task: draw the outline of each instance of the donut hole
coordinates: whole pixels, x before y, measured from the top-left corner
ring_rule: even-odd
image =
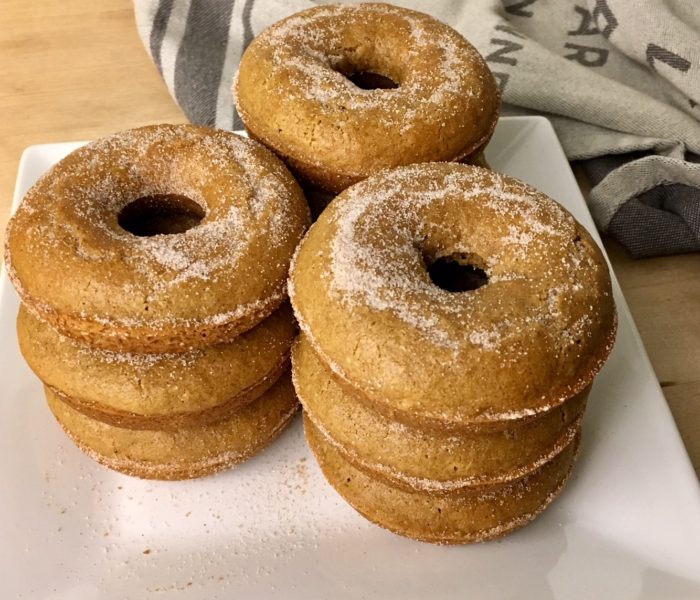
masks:
[[[358,71],[343,75],[348,79],[357,87],[364,90],[385,89],[394,89],[399,87],[398,83],[397,83],[387,76],[371,71]]]
[[[186,231],[198,225],[205,216],[205,211],[198,203],[184,196],[173,194],[156,195],[137,198],[125,206],[119,213],[117,218],[119,226],[126,231],[138,237],[143,237],[184,233]]]
[[[485,271],[475,263],[484,263],[473,255],[458,253],[438,257],[432,261],[424,255],[427,270],[431,280],[437,287],[449,292],[464,292],[476,290],[488,283],[488,277]]]
[[[382,68],[377,68],[368,64],[375,61],[369,60],[354,60],[351,58],[345,57],[332,66],[333,69],[345,77],[357,87],[364,90],[387,89],[394,89],[399,87],[399,83],[386,74]]]

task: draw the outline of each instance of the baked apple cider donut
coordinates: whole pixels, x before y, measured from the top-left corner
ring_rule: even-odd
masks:
[[[183,427],[201,426],[219,421],[261,396],[288,367],[290,346],[297,332],[289,306],[285,303],[269,317],[255,327],[229,342],[177,354],[145,354],[119,353],[93,348],[62,335],[21,307],[17,321],[17,331],[20,349],[27,363],[48,389],[75,409],[92,418],[120,428],[173,431]]]
[[[93,346],[119,352],[159,353],[179,352],[224,342],[253,327],[278,308],[286,296],[285,281],[291,255],[309,221],[308,208],[300,188],[283,164],[260,144],[223,131],[189,125],[156,125],[119,133],[79,148],[57,164],[29,190],[7,230],[6,263],[9,275],[27,309],[65,335]]]
[[[90,418],[70,406],[50,388],[45,388],[46,399],[50,409],[62,428],[81,450],[98,462],[116,471],[146,479],[177,480],[194,478],[212,474],[239,464],[271,443],[290,421],[299,407],[288,373],[284,373],[263,395],[222,420],[213,423],[182,428],[174,431],[122,429]]]
[[[352,463],[324,438],[309,419],[304,417],[307,440],[325,476],[334,489],[354,508],[367,519],[399,535],[435,544],[459,544],[479,542],[501,537],[527,524],[540,514],[562,491],[568,479],[579,448],[580,438],[579,434],[553,459],[521,479],[488,488],[474,487],[439,496],[399,488],[372,477]]]
[[[531,418],[556,408],[589,386],[612,348],[616,327],[616,314],[606,260],[588,232],[560,204],[519,180],[478,167],[451,163],[409,165],[372,176],[339,194],[313,225],[298,250],[290,273],[289,296],[304,336],[326,368],[359,399],[391,419],[426,428],[462,432],[498,422]]]
[[[579,431],[589,388],[552,410],[537,418],[521,421],[503,421],[463,435],[433,429],[425,431],[398,423],[369,408],[335,381],[329,371],[323,367],[302,335],[295,343],[293,351],[293,382],[306,416],[323,439],[337,450],[346,460],[375,478],[407,490],[443,494],[463,489],[505,483],[523,478],[554,458],[568,446]]]
[[[382,3],[364,3],[353,5],[324,5],[300,12],[264,30],[245,50],[234,86],[237,109],[249,134],[277,153],[301,179],[322,190],[334,193],[384,168],[429,161],[459,161],[478,157],[493,133],[500,107],[499,88],[481,55],[456,31],[426,14]]]

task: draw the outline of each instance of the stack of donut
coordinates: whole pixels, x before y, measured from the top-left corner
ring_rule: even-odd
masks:
[[[532,520],[562,490],[578,451],[582,416],[591,384],[612,348],[617,321],[608,270],[601,252],[585,229],[555,201],[517,180],[478,167],[449,163],[405,166],[369,177],[338,195],[311,228],[298,250],[290,274],[289,295],[303,334],[292,351],[294,384],[305,411],[306,436],[328,481],[358,512],[385,528],[408,537],[438,543],[467,543],[498,537]]]
[[[48,404],[61,426],[83,451],[110,468],[143,478],[180,479],[202,476],[229,467],[267,445],[290,420],[298,406],[287,369],[289,351],[296,329],[286,295],[286,276],[291,256],[310,219],[302,192],[282,163],[259,144],[229,133],[199,127],[160,125],[120,133],[82,147],[57,164],[28,192],[8,228],[6,250],[7,271],[22,301],[17,331],[23,355],[44,385]]]

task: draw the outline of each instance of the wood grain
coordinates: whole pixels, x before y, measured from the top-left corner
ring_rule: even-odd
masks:
[[[184,117],[169,95],[141,44],[136,31],[131,4],[128,0],[64,0],[60,2],[45,0],[4,0],[3,5],[3,25],[0,29],[0,215],[0,232],[4,232],[20,155],[24,148],[32,144],[95,138],[119,130],[157,122],[184,122]],[[700,474],[700,254],[632,261],[614,241],[606,240],[606,246],[644,342],[696,469]]]
[[[25,2],[21,0],[4,0],[3,5],[3,26],[0,31],[0,228],[4,234],[18,164],[22,150],[31,144],[91,139],[122,129],[158,122],[184,122],[185,118],[168,93],[155,68],[149,60],[137,34],[131,4],[126,0],[102,0],[98,2],[79,0]]]

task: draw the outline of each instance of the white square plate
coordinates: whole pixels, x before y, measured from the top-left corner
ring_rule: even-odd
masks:
[[[19,355],[14,327],[18,301],[5,276],[0,291],[0,565],[2,598],[86,600],[164,598],[190,599],[241,598],[367,599],[480,598],[660,600],[700,598],[700,488],[625,303],[615,282],[620,325],[616,348],[594,387],[585,420],[582,452],[573,476],[561,497],[534,523],[500,541],[463,547],[440,547],[404,540],[368,523],[347,506],[324,481],[303,440],[299,418],[272,447],[235,470],[202,480],[168,483],[142,481],[111,472],[88,459],[65,438],[44,403],[41,387]],[[486,154],[494,168],[530,182],[562,203],[598,238],[594,225],[550,123],[544,118],[502,118]],[[65,143],[29,147],[21,159],[14,206],[42,173],[79,144]]]

